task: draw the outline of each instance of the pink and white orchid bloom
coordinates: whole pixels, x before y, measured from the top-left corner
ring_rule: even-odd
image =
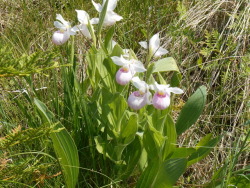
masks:
[[[129,96],[128,100],[128,104],[132,109],[137,110],[141,109],[143,107],[148,104],[151,104],[151,100],[152,96],[150,92],[149,91],[149,87],[147,83],[139,79],[139,77],[134,77],[133,79],[132,77],[132,82],[135,87],[140,90],[134,92]]]
[[[158,33],[154,35],[153,36],[149,41],[149,46],[148,43],[146,41],[142,41],[138,43],[144,48],[147,49],[149,48],[149,53],[150,55],[148,56],[152,57],[153,56],[158,57],[163,55],[169,52],[167,51],[169,50],[163,49],[165,48],[160,47],[160,42],[159,33]]]
[[[111,57],[111,58],[114,63],[119,66],[122,66],[122,68],[120,68],[116,74],[116,81],[121,85],[125,85],[131,81],[133,77],[136,72],[145,72],[146,70],[144,67],[144,66],[140,61],[133,59],[128,60],[123,58],[123,56],[118,57],[116,56]]]
[[[89,24],[94,24],[94,19],[91,19],[91,21],[89,15],[86,11],[82,10],[76,10],[77,14],[78,22],[79,20],[80,24],[76,26],[75,26],[71,29],[76,32],[76,31],[80,31],[84,36],[90,39],[91,39],[91,35],[88,28],[88,24],[91,23]],[[92,25],[89,26],[92,27]]]
[[[76,34],[74,30],[72,30],[70,23],[70,22],[64,20],[60,13],[55,16],[58,21],[56,21],[54,22],[54,26],[59,29],[58,31],[54,32],[53,36],[52,37],[52,42],[57,45],[61,45],[65,43],[70,37],[70,35],[74,35]]]
[[[107,7],[107,11],[104,19],[103,26],[110,26],[115,24],[117,22],[115,21],[119,21],[124,18],[118,15],[118,14],[113,11],[116,7],[117,5],[117,1],[119,0],[109,0]],[[92,3],[97,11],[98,11],[100,14],[105,4],[106,0],[103,0],[103,4],[101,5],[100,3],[96,3],[92,0]],[[98,24],[99,22],[99,18],[94,18],[93,20],[94,22],[92,23]]]
[[[171,85],[161,85],[156,82],[155,83],[154,85],[150,85],[150,88],[156,91],[153,97],[152,102],[153,106],[158,109],[163,110],[167,108],[170,104],[170,94],[171,92],[177,94],[182,94],[183,92],[183,90],[179,88],[175,87],[168,87]]]

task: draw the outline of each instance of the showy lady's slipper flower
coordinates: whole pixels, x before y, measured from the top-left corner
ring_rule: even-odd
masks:
[[[138,43],[144,48],[147,49],[149,48],[149,56],[151,57],[153,56],[158,57],[163,55],[169,52],[167,51],[169,50],[163,49],[165,48],[160,47],[160,42],[159,33],[158,33],[154,35],[153,36],[149,41],[149,46],[148,43],[146,41],[142,41]]]
[[[129,96],[128,100],[128,104],[132,109],[137,110],[141,109],[143,107],[148,104],[151,104],[151,96],[152,96],[150,92],[149,91],[149,87],[147,83],[139,79],[139,77],[134,77],[133,79],[132,77],[132,82],[135,87],[140,90],[134,92]]]
[[[183,90],[179,88],[175,87],[168,87],[171,85],[161,85],[155,82],[155,84],[154,85],[150,85],[150,88],[156,91],[156,92],[153,97],[152,102],[153,106],[158,109],[162,110],[167,108],[170,104],[170,94],[171,92],[177,94],[182,94],[183,92]]]
[[[75,31],[73,31],[71,27],[70,22],[65,21],[61,15],[62,14],[57,14],[56,17],[57,20],[60,20],[54,22],[54,26],[59,29],[58,31],[54,32],[53,36],[52,37],[52,42],[57,45],[61,45],[65,43],[70,37],[70,35],[74,35],[76,34]]]
[[[126,85],[133,77],[136,72],[145,72],[146,70],[141,62],[137,60],[133,59],[127,60],[122,57],[124,56],[119,57],[116,56],[112,57],[111,58],[116,65],[122,66],[122,68],[120,68],[116,74],[116,81],[121,85]]]
[[[88,26],[89,22],[91,24],[94,24],[94,19],[91,19],[90,21],[89,15],[86,11],[82,10],[76,10],[77,14],[78,22],[79,20],[80,24],[76,26],[75,26],[71,29],[76,32],[76,31],[80,31],[84,36],[90,39],[91,39],[91,35],[89,29],[88,30]],[[89,28],[92,28],[93,30],[92,25],[90,25]]]
[[[116,7],[117,5],[117,1],[119,0],[109,0],[107,7],[107,11],[104,19],[103,26],[110,26],[116,23],[116,21],[119,21],[124,18],[118,15],[118,14],[113,11]],[[92,0],[92,3],[97,11],[98,11],[100,14],[105,4],[106,0],[103,0],[103,4],[101,5],[100,3],[96,3]],[[95,18],[93,19],[95,24],[99,23],[99,18]]]

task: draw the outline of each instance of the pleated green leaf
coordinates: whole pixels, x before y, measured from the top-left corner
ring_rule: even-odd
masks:
[[[148,165],[146,169],[145,169],[140,177],[139,181],[137,183],[136,188],[145,188],[154,187],[152,186],[155,178],[159,169],[159,166],[160,164],[156,159],[155,162]]]
[[[186,148],[180,147],[182,148],[176,148],[175,151],[171,157],[172,158],[181,158],[185,157],[186,158],[188,157],[193,153],[197,151],[193,148]]]
[[[74,188],[76,185],[78,179],[79,169],[79,160],[77,148],[74,142],[74,141],[68,132],[60,122],[56,121],[56,120],[53,113],[46,107],[46,105],[39,100],[34,98],[34,102],[40,113],[44,121],[50,123],[51,125],[56,123],[55,129],[61,129],[61,131],[51,133],[50,136],[52,140],[54,148],[62,170],[66,185],[69,188]]]
[[[186,168],[187,163],[187,159],[183,158],[176,158],[174,159],[170,159],[164,162],[161,166],[157,175],[157,177],[155,181],[154,182],[154,186],[152,187],[163,188],[171,188],[176,182],[179,178],[184,172]]]
[[[167,115],[166,120],[164,126],[164,136],[166,137],[165,144],[163,150],[163,159],[165,160],[174,153],[176,147],[177,137],[175,126],[173,120],[170,115]]]
[[[153,73],[156,72],[162,72],[171,71],[175,71],[179,72],[179,69],[174,58],[170,57],[168,57],[166,58],[160,59],[159,61],[155,62],[151,65],[153,65]]]
[[[187,159],[185,158],[174,158],[176,159],[171,159],[167,160],[162,163],[156,160],[148,166],[144,172],[143,173],[137,185],[137,188],[143,188],[147,187],[158,188],[172,188],[172,186],[176,183],[179,178],[184,172],[186,168],[187,164]]]
[[[195,123],[201,114],[205,105],[206,101],[206,94],[207,96],[206,87],[204,86],[200,86],[196,91],[188,100],[182,109],[176,123],[176,130],[178,135],[179,135],[185,131]]]
[[[145,131],[143,135],[143,143],[145,148],[147,152],[148,157],[151,159],[157,159],[157,160],[161,158],[162,152],[162,148],[166,139],[165,139],[163,135],[153,127],[150,124],[147,129]]]
[[[113,25],[108,31],[105,37],[104,45],[108,52],[110,52],[112,49],[112,40],[114,33],[115,30]]]
[[[188,166],[189,166],[201,160],[208,155],[215,145],[220,141],[221,137],[212,138],[212,134],[209,134],[207,135],[201,139],[201,141],[197,144],[196,148],[196,152],[192,153],[192,154],[188,159]]]

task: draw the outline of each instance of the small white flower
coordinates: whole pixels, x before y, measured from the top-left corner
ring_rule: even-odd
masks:
[[[149,41],[149,46],[148,43],[146,41],[142,41],[138,43],[143,47],[143,48],[148,49],[148,45],[149,47],[149,52],[150,56],[153,56],[158,57],[163,55],[169,52],[167,51],[169,50],[163,49],[165,48],[160,47],[160,42],[159,33],[158,33],[154,35],[153,36]]]
[[[76,10],[77,14],[78,22],[79,20],[80,24],[76,26],[75,26],[71,29],[76,32],[76,31],[80,31],[84,36],[90,39],[91,39],[91,35],[89,31],[88,26],[89,23],[92,24],[95,22],[94,19],[91,19],[90,21],[89,15],[86,11],[82,10]],[[89,26],[92,27],[92,25]]]
[[[65,43],[70,37],[70,35],[74,35],[76,34],[74,30],[72,30],[70,23],[70,22],[64,20],[60,13],[55,16],[58,21],[56,21],[54,22],[54,26],[59,29],[58,31],[54,32],[53,36],[52,37],[52,42],[57,45],[61,45]]]
[[[141,109],[143,107],[148,104],[151,104],[151,100],[152,96],[150,92],[149,91],[149,87],[147,83],[139,79],[139,77],[134,77],[133,79],[132,77],[132,82],[135,87],[140,90],[134,92],[129,96],[128,100],[128,104],[132,109],[137,110]]]
[[[116,23],[116,21],[120,21],[122,18],[123,20],[123,18],[113,11],[116,7],[117,5],[117,1],[119,0],[109,0],[107,8],[107,11],[104,19],[103,26],[110,26]],[[100,13],[102,10],[106,1],[107,0],[103,0],[103,4],[101,5],[100,3],[96,3],[92,0],[92,3],[97,11]],[[94,18],[93,21],[94,25],[95,24],[99,23],[99,18]]]
[[[177,94],[182,94],[183,92],[183,90],[177,87],[168,87],[171,85],[161,85],[156,82],[155,83],[154,85],[150,85],[150,88],[156,91],[156,92],[153,97],[152,102],[152,103],[155,108],[163,110],[167,108],[170,104],[170,94],[171,92]]]
[[[116,75],[116,80],[119,84],[124,85],[126,85],[133,77],[136,72],[145,72],[146,70],[144,67],[144,66],[140,61],[133,59],[128,60],[123,58],[123,56],[118,57],[116,56],[111,57],[111,58],[114,63],[119,66],[121,66],[123,67],[119,69]]]

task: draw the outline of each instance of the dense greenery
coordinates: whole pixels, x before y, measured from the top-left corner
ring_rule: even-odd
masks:
[[[173,86],[181,86],[185,92],[182,96],[174,99],[171,116],[164,116],[170,109],[157,113],[151,111],[154,117],[140,116],[147,110],[142,110],[138,116],[133,112],[122,112],[123,108],[127,109],[124,98],[117,94],[113,94],[112,90],[120,91],[124,97],[128,95],[126,88],[116,85],[108,77],[102,82],[102,72],[96,73],[90,61],[109,64],[110,60],[103,51],[89,50],[92,43],[83,36],[72,37],[66,44],[59,46],[52,45],[51,39],[54,29],[53,23],[56,14],[60,13],[67,19],[77,23],[75,9],[87,10],[91,17],[98,16],[90,1],[74,0],[53,1],[49,0],[37,0],[11,1],[0,0],[0,140],[0,186],[5,187],[61,187],[65,185],[73,187],[78,174],[77,187],[136,187],[149,187],[150,178],[155,178],[151,186],[156,187],[165,177],[160,176],[152,177],[152,173],[171,174],[176,177],[171,177],[165,181],[165,186],[171,186],[178,179],[176,185],[180,187],[206,186],[211,187],[226,187],[230,186],[246,187],[250,184],[249,167],[249,138],[250,104],[249,99],[250,87],[249,80],[250,68],[249,37],[250,5],[248,0],[209,0],[205,1],[187,0],[178,1],[172,0],[120,0],[116,10],[124,19],[116,24],[114,28],[108,28],[102,32],[108,44],[109,34],[114,31],[113,39],[123,48],[133,49],[139,59],[146,57],[138,42],[149,38],[154,34],[160,31],[164,45],[169,51],[168,57],[173,57],[178,67],[178,71],[156,74],[163,68],[151,67],[158,80],[167,80]],[[162,165],[151,163],[143,173],[143,158],[137,163],[143,152],[153,153],[149,157],[149,161],[162,152],[155,152],[155,148],[160,151],[164,150]],[[143,151],[139,136],[135,136],[134,120],[146,125],[144,142],[149,142]],[[110,112],[117,113],[115,117],[124,116],[122,121],[130,125],[131,131],[120,125],[118,132],[114,124],[110,123]],[[169,138],[177,147],[171,158],[167,158],[173,148],[164,148],[165,137]],[[159,136],[158,123],[163,119],[168,128],[167,135]],[[114,64],[107,68],[113,75],[117,69]],[[118,47],[110,53],[114,55],[121,53]],[[68,149],[61,151],[59,145],[67,145]],[[172,135],[175,124],[178,138]],[[178,165],[181,173],[175,171],[173,167]],[[200,101],[198,106],[193,107],[194,101]],[[105,89],[104,84],[110,85],[110,90]],[[104,148],[105,139],[110,141]],[[117,103],[121,105],[120,109],[115,108]],[[138,128],[144,131],[144,126]],[[66,160],[71,158],[80,160]],[[142,117],[149,119],[136,119]],[[131,135],[126,134],[133,131]],[[185,155],[184,159],[179,157]]]

